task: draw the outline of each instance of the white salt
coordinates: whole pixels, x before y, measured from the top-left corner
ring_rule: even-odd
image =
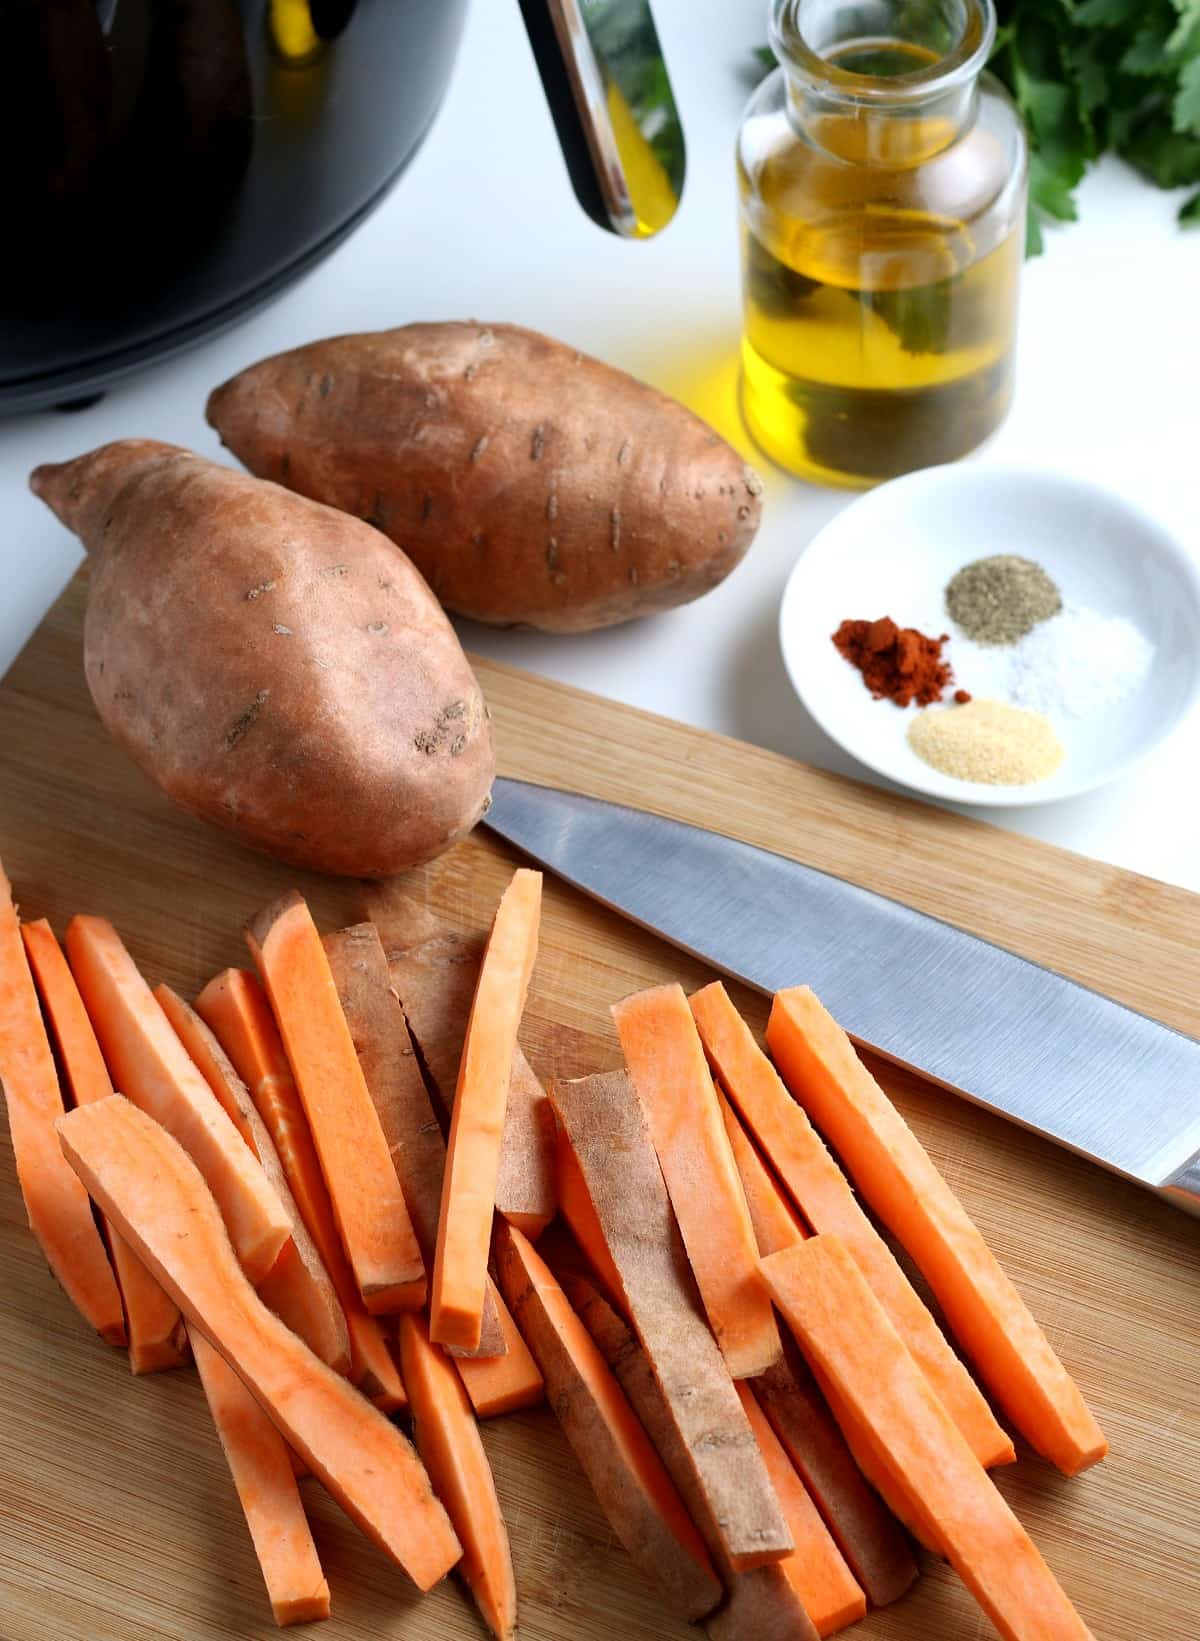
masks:
[[[1106,615],[1078,604],[1037,625],[1011,652],[1008,696],[1015,704],[1032,710],[1084,718],[1121,701],[1136,690],[1148,676],[1155,649],[1140,630],[1124,617]]]

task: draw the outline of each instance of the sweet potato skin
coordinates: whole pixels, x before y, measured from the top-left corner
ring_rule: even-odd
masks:
[[[757,531],[763,485],[737,452],[690,410],[635,378],[546,336],[510,324],[424,323],[317,342],[257,363],[212,392],[206,414],[225,444],[251,471],[367,520],[404,548],[447,609],[492,625],[526,625],[551,632],[601,628],[690,601],[719,583],[739,562]]]
[[[93,559],[85,635],[85,669],[93,700],[108,731],[181,808],[237,833],[248,844],[297,866],[366,878],[395,873],[441,852],[471,828],[485,809],[495,765],[482,695],[450,625],[412,564],[370,528],[342,514],[168,444],[129,439],[32,474],[32,488],[83,541]]]

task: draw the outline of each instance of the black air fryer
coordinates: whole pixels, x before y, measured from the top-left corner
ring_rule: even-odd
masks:
[[[5,159],[6,253],[0,261],[0,412],[80,403],[140,365],[188,346],[269,299],[332,249],[379,201],[417,151],[445,93],[468,7],[462,0],[1,0],[0,121]],[[595,221],[635,237],[647,231],[631,200],[607,108],[614,90],[624,97],[679,193],[683,167],[682,143],[646,0],[521,0],[525,18],[576,192]]]

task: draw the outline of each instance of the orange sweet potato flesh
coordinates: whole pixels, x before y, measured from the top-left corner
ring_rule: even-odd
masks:
[[[757,1247],[761,1257],[780,1250],[804,1239],[807,1232],[793,1206],[785,1197],[723,1093],[718,1088],[718,1100],[724,1125],[748,1207]]]
[[[9,880],[0,865],[0,1072],[18,1178],[30,1226],[53,1272],[79,1313],[109,1345],[124,1346],[127,1337],[120,1293],[85,1192],[61,1156],[53,1126],[65,1107],[22,938]]]
[[[416,1444],[438,1496],[444,1504],[464,1551],[457,1569],[470,1590],[484,1620],[497,1641],[510,1641],[516,1626],[517,1598],[510,1546],[492,1472],[472,1409],[451,1358],[430,1340],[424,1317],[408,1314],[399,1320],[399,1339],[402,1369],[410,1400]]]
[[[673,1414],[670,1399],[633,1334],[586,1277],[573,1271],[564,1278],[567,1292],[654,1446],[711,1553],[727,1594],[723,1605],[706,1619],[707,1633],[717,1641],[744,1641],[765,1636],[774,1641],[816,1641],[817,1635],[794,1578],[785,1570],[791,1557],[739,1571],[731,1565],[725,1551],[724,1536],[711,1511]]]
[[[399,1001],[392,988],[387,961],[375,925],[367,922],[324,936],[322,941],[360,1065],[386,1140],[427,1271],[433,1267],[446,1155],[445,1141],[436,1118]],[[496,1311],[496,1297],[490,1285],[485,1297],[480,1341],[476,1354],[484,1356],[504,1355],[505,1339]]]
[[[409,559],[364,522],[165,443],[130,438],[34,471],[30,486],[89,550],[90,568],[83,660],[89,689],[105,729],[176,804],[261,850],[301,867],[355,877],[390,875],[436,856],[470,831],[486,809],[495,760],[483,695],[450,623]]]
[[[466,938],[450,932],[420,903],[390,881],[365,886],[366,913],[379,931],[388,960],[391,978],[444,1117],[451,1113],[467,1025],[486,937]],[[518,1044],[514,1053],[496,1187],[496,1211],[534,1239],[555,1215],[554,1123],[544,1090]]]
[[[690,1622],[704,1617],[721,1601],[722,1589],[702,1540],[648,1436],[604,1358],[536,1248],[514,1228],[502,1222],[495,1229],[494,1242],[499,1282],[546,1379],[548,1399],[612,1528],[637,1565],[660,1586],[670,1610]]]
[[[556,1137],[556,1189],[561,1217],[599,1282],[609,1302],[621,1306],[621,1278],[612,1260],[600,1221],[593,1206],[582,1170],[565,1132],[559,1130]]]
[[[241,1379],[199,1330],[190,1330],[189,1337],[206,1398],[250,1532],[276,1623],[281,1627],[329,1618],[331,1609],[330,1596],[304,1509],[287,1445]]]
[[[214,1200],[195,1164],[164,1129],[118,1094],[60,1117],[57,1126],[64,1153],[96,1202],[113,1221],[179,1307],[190,1325],[206,1336],[255,1396],[285,1439],[362,1530],[424,1590],[436,1583],[457,1562],[462,1550],[416,1453],[398,1429],[320,1359],[261,1303],[237,1261]]]
[[[111,1096],[113,1089],[96,1037],[65,958],[48,922],[41,920],[23,924],[21,931],[46,1018],[58,1051],[59,1062],[76,1106]],[[167,1370],[186,1363],[189,1345],[182,1319],[176,1307],[109,1223],[101,1220],[123,1305],[131,1370],[135,1375]]]
[[[66,945],[68,959],[115,1085],[132,1101],[170,1131],[196,1163],[217,1200],[239,1258],[252,1284],[267,1274],[292,1231],[286,1211],[255,1158],[184,1049],[112,925],[103,918],[76,915],[66,927]]]
[[[480,970],[464,1043],[449,1134],[430,1301],[430,1332],[434,1342],[476,1350],[480,1343],[496,1185],[507,1098],[518,1029],[537,952],[542,886],[541,872],[518,869],[500,901]]]
[[[563,1130],[574,1152],[621,1284],[620,1303],[630,1317],[663,1393],[681,1452],[678,1470],[662,1455],[694,1518],[693,1498],[698,1497],[717,1529],[720,1550],[734,1568],[742,1569],[785,1557],[794,1546],[723,1357],[706,1323],[640,1103],[625,1071],[552,1085],[550,1097]]]
[[[317,1153],[341,1239],[366,1309],[375,1316],[423,1306],[427,1293],[426,1273],[405,1201],[349,1032],[319,935],[303,897],[293,891],[262,911],[246,928],[246,938],[274,1012]]]
[[[295,1202],[272,1139],[247,1090],[215,1036],[198,1014],[165,984],[157,986],[154,993],[185,1048],[227,1110],[236,1109],[249,1144],[284,1205],[292,1226],[291,1237],[258,1287],[261,1299],[324,1361],[338,1373],[349,1374],[351,1362],[346,1319],[330,1277]]]
[[[489,1275],[489,1295],[494,1303],[505,1346],[503,1354],[489,1357],[455,1355],[453,1359],[478,1419],[489,1418],[537,1405],[544,1399],[545,1391],[542,1375],[501,1294]]]
[[[807,1357],[837,1390],[869,1435],[893,1486],[904,1495],[915,1518],[957,1572],[1006,1641],[1091,1641],[1091,1635],[1044,1561],[933,1392],[845,1246],[836,1236],[824,1235],[766,1259],[762,1265],[776,1301]]]
[[[612,1006],[621,1047],[648,1126],[710,1324],[734,1379],[764,1372],[782,1353],[768,1293],[758,1272],[758,1251],[747,1205],[698,1033],[681,986],[674,984],[639,992]]]
[[[866,1597],[845,1561],[750,1387],[742,1382],[737,1389],[795,1541],[795,1551],[780,1564],[800,1596],[807,1613],[822,1638],[832,1635],[866,1615]]]
[[[1070,1476],[1103,1459],[1108,1442],[1078,1389],[1010,1279],[912,1131],[858,1057],[849,1039],[807,987],[782,992],[774,999],[767,1039],[789,1087],[837,1148],[865,1199],[908,1251],[929,1282],[955,1332],[1004,1411],[1035,1448]]]
[[[845,1241],[927,1377],[985,1467],[1010,1462],[1016,1457],[1012,1443],[890,1250],[860,1206],[848,1182],[814,1130],[802,1106],[797,1104],[718,982],[696,993],[690,1001],[705,1049],[722,1085],[806,1220],[816,1232],[835,1232]]]
[[[754,1393],[792,1463],[805,1484],[847,1562],[872,1606],[885,1606],[899,1599],[912,1585],[919,1574],[908,1537],[866,1481],[811,1374],[788,1340],[783,1360],[753,1383]]]
[[[345,1255],[307,1122],[270,1006],[256,977],[245,970],[228,970],[213,978],[196,1000],[196,1011],[214,1032],[248,1090],[274,1144],[294,1200],[333,1283],[346,1320],[351,1354],[351,1378],[382,1411],[391,1412],[407,1406],[404,1388],[378,1320],[367,1314]]]
[[[263,360],[214,390],[208,401],[207,419],[249,470],[370,521],[409,553],[445,607],[484,622],[570,632],[603,627],[695,599],[722,580],[742,558],[758,526],[763,485],[738,452],[691,411],[650,386],[560,341],[513,324],[415,323],[397,329],[327,339]]]

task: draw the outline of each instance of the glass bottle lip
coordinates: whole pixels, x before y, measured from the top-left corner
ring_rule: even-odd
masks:
[[[785,71],[826,97],[864,106],[893,106],[914,103],[968,85],[984,70],[994,43],[997,24],[994,0],[962,0],[963,22],[954,44],[938,59],[910,72],[879,77],[843,68],[811,47],[804,34],[799,16],[807,0],[773,0],[769,31],[772,48]]]

